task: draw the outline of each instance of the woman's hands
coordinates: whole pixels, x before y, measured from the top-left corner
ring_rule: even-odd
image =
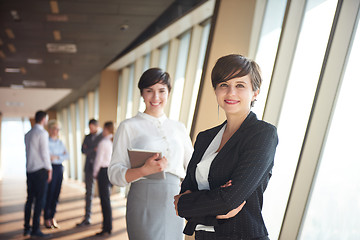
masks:
[[[191,193],[191,192],[190,190],[186,190],[184,193],[174,196],[174,204],[177,217],[178,215],[178,210],[177,206],[178,204],[179,198],[183,195]]]
[[[159,172],[164,171],[168,163],[166,158],[164,157],[163,157],[160,159],[158,159],[159,155],[158,153],[156,154],[155,154],[151,157],[147,159],[144,165],[140,168],[143,174],[145,174],[142,176],[145,176]]]
[[[230,211],[225,215],[218,215],[217,214],[216,219],[227,219],[231,218],[235,216],[240,212],[244,205],[245,205],[246,201],[244,201],[241,205],[234,209]],[[228,182],[221,186],[221,188],[229,187],[232,186],[232,180],[229,180]]]
[[[138,168],[128,169],[125,175],[125,178],[128,183],[145,176],[159,172],[164,171],[167,165],[167,159],[164,157],[158,160],[159,154],[154,154],[152,157],[148,158],[143,166]]]
[[[234,209],[230,211],[225,215],[218,215],[217,214],[216,219],[227,219],[231,218],[235,216],[240,212],[244,205],[245,205],[246,201],[244,201],[241,205]]]
[[[218,215],[217,214],[216,219],[227,219],[231,218],[235,216],[241,211],[243,207],[246,203],[246,201],[244,201],[241,205],[234,209],[228,212],[227,214],[223,215]],[[174,204],[177,216],[178,214],[178,206],[177,208],[178,202],[181,196],[187,194],[191,193],[190,189],[184,192],[184,193],[174,196]],[[228,182],[221,186],[221,188],[229,187],[232,186],[232,180],[229,180]]]

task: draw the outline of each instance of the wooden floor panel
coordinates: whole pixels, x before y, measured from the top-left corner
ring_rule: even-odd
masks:
[[[56,215],[57,222],[62,227],[59,229],[47,229],[43,227],[43,218],[41,218],[41,230],[45,233],[50,233],[53,235],[46,239],[107,239],[128,240],[125,219],[125,210],[126,200],[118,194],[113,194],[111,198],[113,218],[113,230],[111,236],[101,237],[95,237],[94,235],[101,230],[102,222],[102,215],[99,197],[95,197],[93,201],[92,222],[91,226],[87,227],[76,227],[76,223],[80,222],[84,214],[84,210],[85,202],[84,198],[85,192],[83,184],[69,180],[64,180]],[[31,239],[23,236],[23,226],[24,206],[26,198],[26,179],[5,179],[0,181],[0,239]]]

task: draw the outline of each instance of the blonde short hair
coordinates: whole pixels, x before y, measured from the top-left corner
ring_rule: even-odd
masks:
[[[48,129],[50,129],[56,126],[59,128],[60,128],[60,123],[55,119],[51,119],[53,120],[49,120],[48,123]]]

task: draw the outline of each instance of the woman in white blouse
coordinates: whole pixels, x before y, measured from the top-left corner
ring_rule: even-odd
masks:
[[[95,235],[100,236],[107,234],[111,234],[112,226],[112,215],[110,199],[110,191],[111,185],[109,181],[107,170],[110,163],[111,159],[113,144],[112,140],[114,131],[114,126],[112,122],[106,122],[104,125],[102,135],[103,133],[103,138],[99,143],[94,164],[93,175],[98,181],[98,186],[101,204],[103,217],[103,222],[102,231]]]
[[[151,68],[143,73],[139,81],[138,86],[146,106],[145,111],[121,122],[115,135],[112,159],[108,170],[110,182],[119,186],[125,186],[131,183],[127,201],[127,208],[126,217],[129,240],[152,240],[183,239],[182,229],[184,223],[182,219],[177,216],[172,206],[172,196],[178,193],[180,188],[180,180],[184,178],[186,168],[193,150],[191,141],[183,124],[169,119],[164,115],[164,110],[171,88],[169,74],[158,68]],[[161,152],[162,158],[158,160],[158,153],[147,159],[143,167],[131,168],[127,149],[137,149]],[[166,179],[150,179],[145,176],[165,170]]]

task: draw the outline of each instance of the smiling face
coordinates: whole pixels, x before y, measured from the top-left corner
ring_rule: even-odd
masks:
[[[239,114],[241,115],[249,113],[251,106],[251,102],[255,100],[260,90],[253,91],[251,80],[248,74],[242,77],[238,77],[230,79],[224,82],[220,82],[216,87],[215,92],[219,106],[225,111],[226,115],[235,115]]]
[[[144,100],[146,106],[145,113],[155,117],[160,117],[164,112],[164,108],[167,102],[169,91],[167,85],[161,83],[157,83],[153,85],[142,90],[142,96]]]
[[[53,125],[49,130],[49,134],[51,138],[57,138],[59,133],[60,128],[59,127],[58,125]]]

